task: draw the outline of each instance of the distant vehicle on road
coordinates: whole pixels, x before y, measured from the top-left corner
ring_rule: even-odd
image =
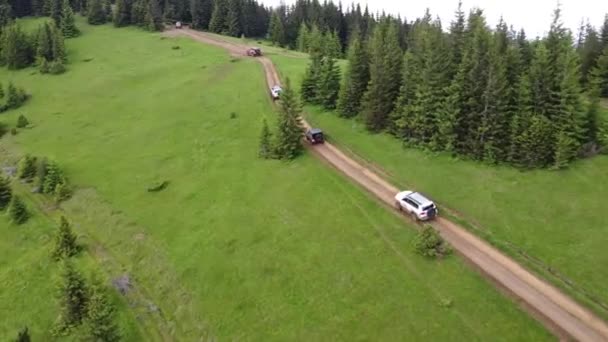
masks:
[[[317,128],[311,128],[307,130],[305,134],[305,138],[312,144],[323,144],[324,142],[324,136],[322,130]]]
[[[247,50],[247,55],[253,57],[257,57],[262,56],[262,52],[260,48],[256,47],[252,47]]]
[[[282,91],[282,88],[278,85],[274,85],[276,86],[271,87],[270,91],[272,99],[275,100],[279,99],[280,95]]]
[[[178,20],[175,24],[175,28],[177,29],[181,29],[182,27],[182,23],[179,21]]]
[[[438,213],[438,210],[434,202],[417,192],[411,191],[403,191],[395,194],[395,204],[398,210],[409,213],[414,219],[423,221],[430,220],[436,217]]]

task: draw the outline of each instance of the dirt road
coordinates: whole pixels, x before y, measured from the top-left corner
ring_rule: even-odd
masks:
[[[512,259],[487,243],[456,224],[443,218],[438,218],[432,224],[452,246],[461,255],[502,289],[515,298],[535,317],[560,338],[573,338],[580,341],[608,341],[608,326],[605,322],[554,287],[526,270]],[[349,157],[330,143],[309,148],[310,150],[374,195],[382,202],[392,207],[394,202],[393,197],[399,190],[365,166]],[[184,35],[201,42],[225,48],[236,56],[244,56],[247,47],[224,39],[220,37],[188,29],[166,31],[169,36]],[[268,85],[280,84],[280,78],[271,60],[266,57],[255,58],[263,65]]]

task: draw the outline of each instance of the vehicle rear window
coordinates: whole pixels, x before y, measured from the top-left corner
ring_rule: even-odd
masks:
[[[424,210],[426,211],[434,208],[434,204],[430,204],[432,205],[429,205],[425,207],[423,207],[423,211]]]

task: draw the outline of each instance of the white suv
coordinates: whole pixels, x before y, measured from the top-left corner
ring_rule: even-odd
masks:
[[[402,191],[395,195],[395,204],[398,210],[407,212],[408,213],[417,220],[430,220],[437,216],[438,210],[435,204],[418,192],[408,191]]]
[[[271,95],[274,100],[279,99],[280,95],[282,91],[282,89],[280,86],[276,85],[270,89]]]

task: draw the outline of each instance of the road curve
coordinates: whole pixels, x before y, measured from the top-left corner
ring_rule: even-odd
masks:
[[[554,286],[539,278],[485,241],[472,234],[462,227],[444,218],[439,217],[432,224],[457,252],[506,292],[517,299],[530,313],[560,338],[571,338],[581,341],[608,341],[608,325],[601,319],[566,295]],[[382,202],[392,207],[394,203],[393,196],[399,190],[365,166],[349,157],[329,142],[322,145],[317,145],[310,150],[374,195]],[[225,40],[217,36],[189,29],[165,31],[168,36],[186,36],[200,42],[221,47],[236,56],[245,56],[246,46]],[[280,84],[280,78],[271,60],[266,57],[259,57],[255,59],[263,65],[268,86]],[[304,125],[309,127],[305,120]],[[404,221],[409,219],[403,216]]]

